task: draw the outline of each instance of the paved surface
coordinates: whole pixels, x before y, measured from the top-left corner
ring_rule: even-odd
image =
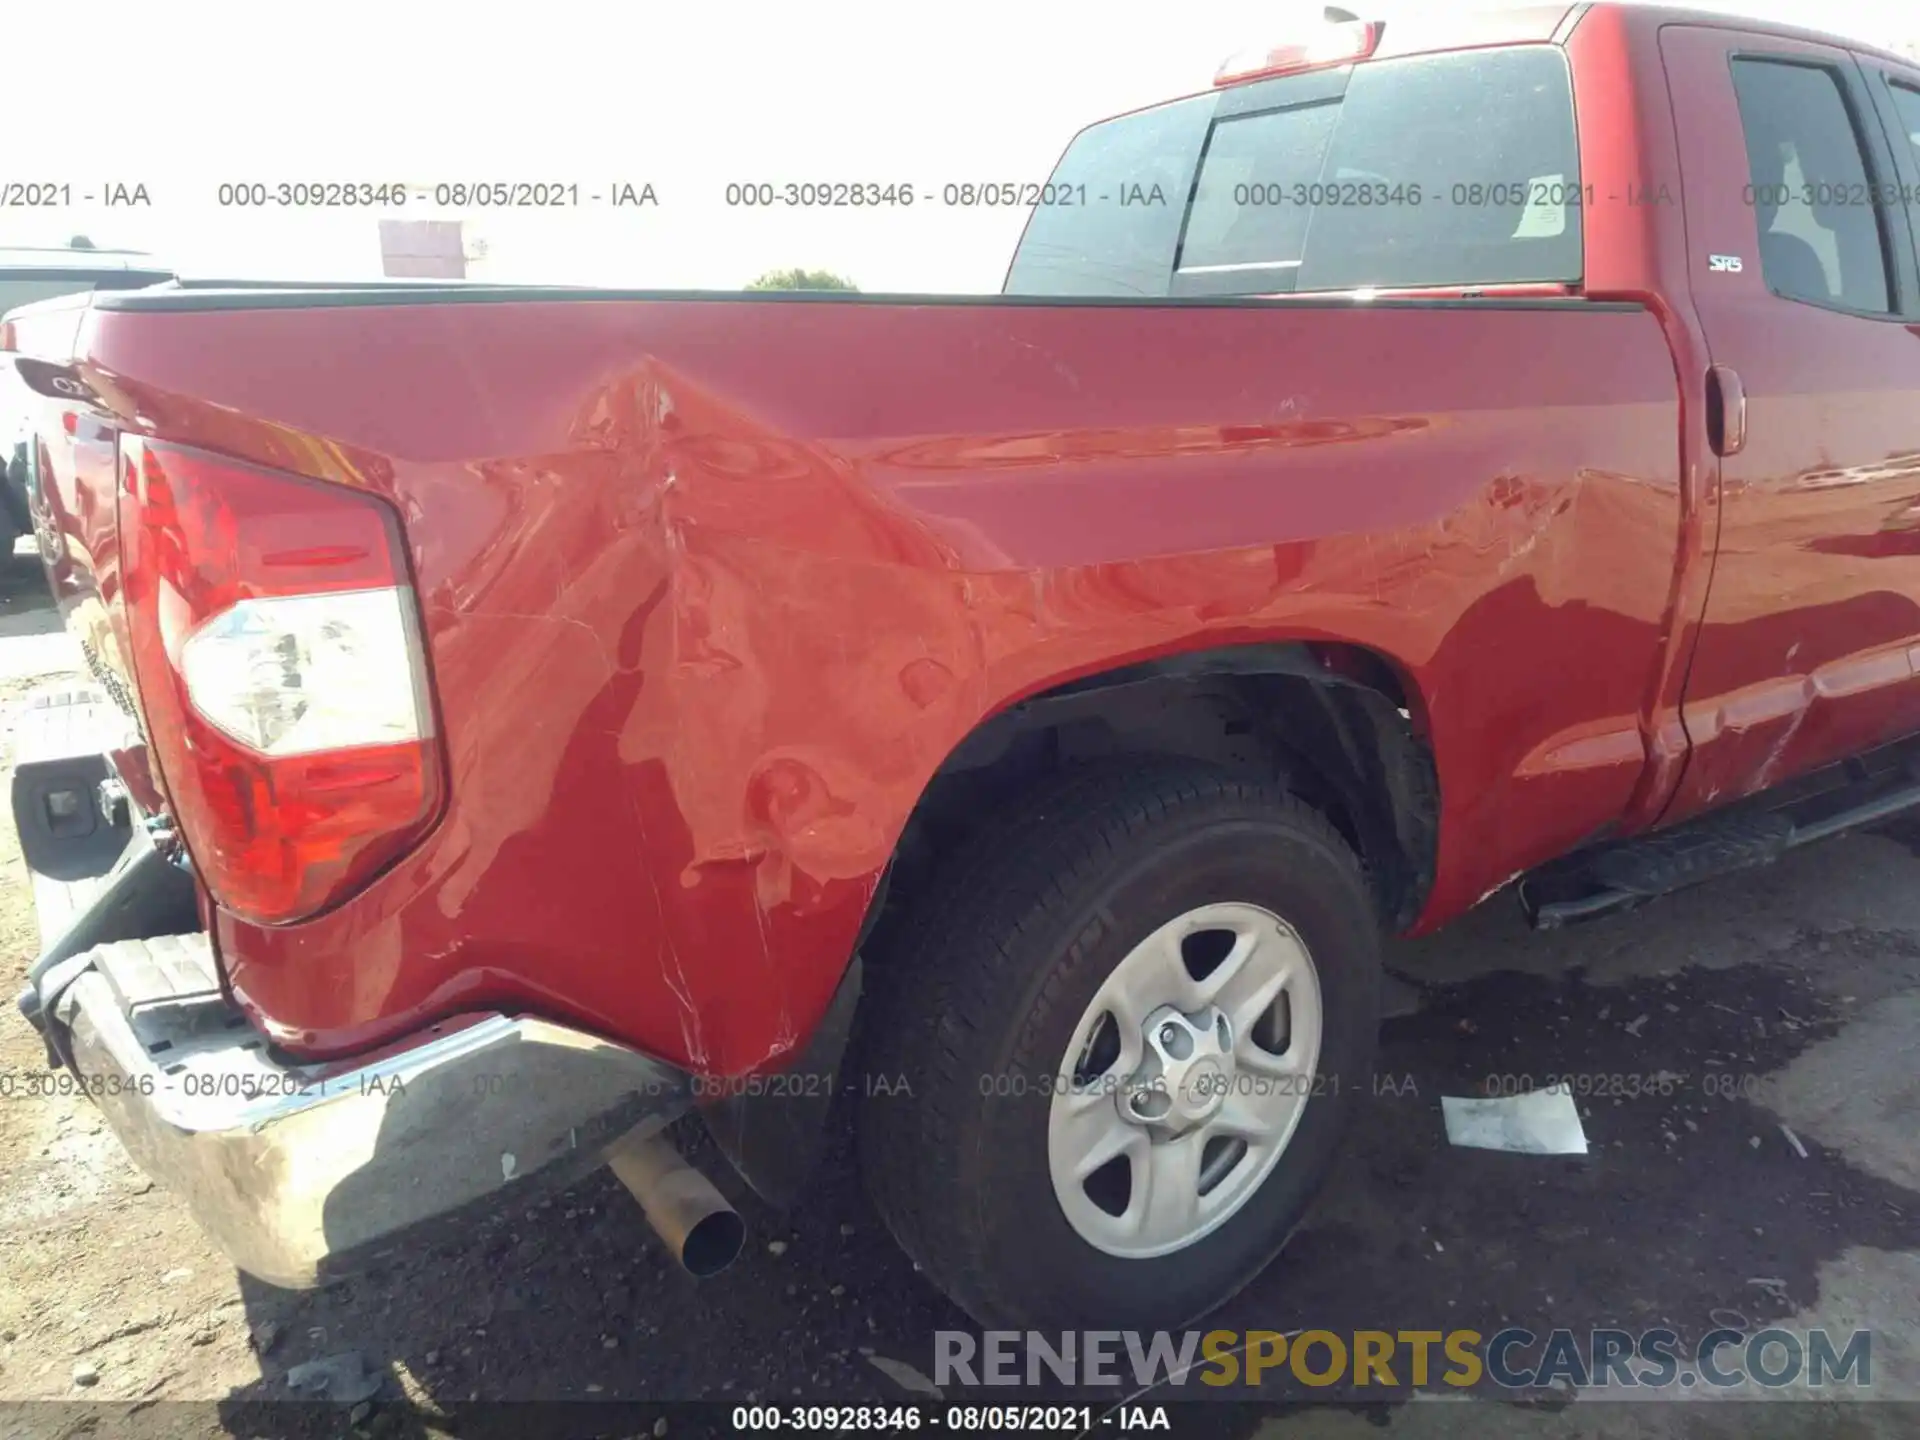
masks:
[[[1872,1328],[1874,1397],[1920,1402],[1920,825],[1906,824],[1797,855],[1778,867],[1674,897],[1647,911],[1556,936],[1531,935],[1502,897],[1444,936],[1392,949],[1390,967],[1412,983],[1383,1031],[1383,1077],[1328,1194],[1287,1252],[1206,1328],[1294,1330],[1673,1327],[1690,1345],[1715,1326]],[[271,1432],[254,1402],[286,1398],[291,1367],[351,1350],[368,1360],[385,1394],[443,1406],[478,1398],[883,1401],[909,1397],[901,1382],[934,1370],[934,1331],[966,1325],[894,1249],[852,1179],[844,1126],[829,1180],[796,1212],[774,1215],[721,1174],[752,1226],[748,1254],[727,1274],[697,1286],[664,1260],[627,1195],[605,1176],[491,1219],[329,1291],[295,1296],[237,1276],[199,1237],[176,1200],[140,1180],[84,1100],[15,1091],[0,1113],[0,1399],[88,1397],[119,1425],[132,1408],[177,1399],[220,1403],[167,1413],[185,1431]],[[1437,1383],[1412,1404],[1404,1390],[1340,1396],[1360,1407],[1270,1420],[1220,1410],[1216,1433],[1570,1436],[1901,1435],[1920,1431],[1920,1409],[1887,1403],[1841,1408],[1799,1390],[1772,1404],[1732,1406],[1703,1394],[1611,1407],[1558,1395],[1459,1397]],[[1490,1076],[1587,1076],[1585,1159],[1458,1151],[1445,1143],[1438,1096],[1476,1093]],[[41,668],[65,665],[30,584],[0,577],[1,719]],[[35,943],[12,834],[0,841],[0,941],[17,976]],[[38,1048],[10,1007],[0,1015],[0,1072],[18,1080],[39,1070]],[[1262,1399],[1314,1398],[1294,1382],[1269,1375]],[[1655,1077],[1638,1097],[1605,1093],[1613,1076]],[[1007,1392],[948,1392],[948,1401],[1003,1401]]]

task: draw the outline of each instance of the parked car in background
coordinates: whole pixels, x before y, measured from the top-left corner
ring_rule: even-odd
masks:
[[[66,723],[22,764],[14,811],[31,868],[106,878],[100,898],[48,941],[20,1004],[141,1164],[180,1193],[240,1266],[277,1284],[308,1285],[437,1214],[605,1158],[691,1270],[731,1258],[741,1222],[663,1138],[668,1121],[697,1115],[741,1177],[776,1203],[799,1193],[834,1096],[852,1092],[870,1195],[925,1275],[993,1327],[1174,1328],[1247,1283],[1299,1225],[1372,1072],[1384,933],[1426,933],[1513,883],[1541,927],[1612,912],[1920,803],[1920,66],[1809,30],[1657,7],[1558,3],[1376,23],[1337,16],[1229,66],[1209,91],[1088,127],[1041,189],[1000,298],[171,285],[39,303],[0,322],[0,345],[44,399],[37,426],[63,545],[58,587],[100,682],[97,730]]]
[[[0,247],[0,314],[37,301],[100,290],[137,288],[174,279],[172,271],[158,267],[147,253],[122,250]],[[15,538],[36,529],[31,492],[35,457],[29,442],[32,421],[29,393],[11,369],[0,375],[0,560],[10,553]],[[52,537],[46,533],[41,540],[43,550]]]
[[[0,247],[0,314],[40,300],[96,290],[117,290],[143,287],[176,278],[174,271],[157,263],[153,256],[140,251],[33,247]]]

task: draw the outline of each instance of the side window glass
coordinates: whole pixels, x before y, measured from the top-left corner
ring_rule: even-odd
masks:
[[[1733,61],[1734,81],[1746,141],[1763,274],[1770,289],[1787,298],[1856,311],[1886,313],[1891,309],[1886,248],[1859,137],[1838,76],[1822,66],[1744,58]]]
[[[1899,82],[1889,82],[1888,88],[1898,120],[1900,135],[1895,137],[1897,144],[1903,139],[1912,158],[1912,167],[1915,173],[1920,173],[1920,88]],[[1906,197],[1909,212],[1916,230],[1920,232],[1920,189],[1908,193]]]
[[[1291,271],[1300,267],[1312,208],[1293,202],[1297,190],[1319,180],[1340,107],[1335,102],[1228,119],[1217,124],[1199,173],[1178,265],[1183,272],[1233,268]],[[1277,288],[1292,289],[1295,276],[1287,274]]]

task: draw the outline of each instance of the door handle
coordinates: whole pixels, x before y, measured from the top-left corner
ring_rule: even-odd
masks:
[[[1712,364],[1707,373],[1707,424],[1710,443],[1716,454],[1725,457],[1737,455],[1744,449],[1747,436],[1747,402],[1743,384],[1734,368],[1721,364]]]

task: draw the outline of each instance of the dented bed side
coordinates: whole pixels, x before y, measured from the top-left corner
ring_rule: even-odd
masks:
[[[899,837],[930,779],[978,725],[1029,695],[1123,664],[1253,642],[1336,639],[1375,652],[1399,672],[1442,775],[1441,851],[1425,918],[1435,921],[1620,816],[1644,770],[1643,710],[1664,636],[1680,514],[1674,369],[1658,320],[1638,307],[1563,300],[1064,303],[873,298],[832,303],[467,291],[405,296],[160,292],[91,311],[79,366],[118,426],[388,498],[404,526],[450,771],[446,812],[420,846],[336,909],[296,925],[261,927],[216,911],[213,940],[228,983],[265,1035],[298,1055],[348,1055],[473,1007],[524,1008],[615,1037],[691,1070],[731,1076],[791,1062],[834,996]],[[278,356],[338,357],[295,373]]]

